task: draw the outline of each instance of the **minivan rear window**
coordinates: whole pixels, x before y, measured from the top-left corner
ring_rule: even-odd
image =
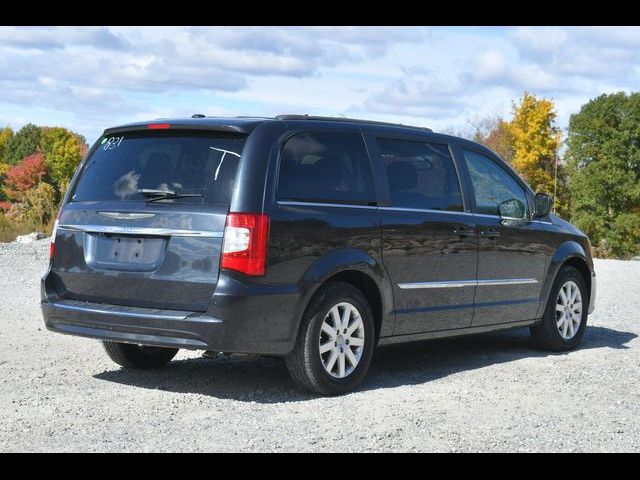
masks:
[[[340,132],[298,133],[287,141],[281,153],[278,186],[278,199],[314,202],[365,204],[376,202],[370,162],[360,133]]]
[[[194,196],[164,200],[163,202],[218,204],[228,205],[231,199],[238,165],[247,136],[220,132],[167,131],[117,133],[102,137],[85,164],[70,198],[72,202],[97,201],[145,201],[142,190],[168,190],[177,194],[190,194]]]

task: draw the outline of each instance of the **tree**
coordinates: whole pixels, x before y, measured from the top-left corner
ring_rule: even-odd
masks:
[[[10,166],[6,160],[6,157],[8,153],[8,144],[11,140],[13,136],[13,132],[10,128],[6,127],[0,130],[0,185],[2,185],[5,176],[10,168]],[[0,189],[0,201],[4,199],[4,195]]]
[[[627,257],[640,254],[640,93],[627,94],[620,92],[613,94],[604,94],[583,105],[579,113],[570,116],[566,156],[571,177],[572,201],[572,221],[590,237],[598,255]]]
[[[502,158],[510,163],[513,159],[514,151],[513,139],[510,132],[508,123],[502,118],[497,116],[495,117],[489,117],[478,119],[472,122],[474,127],[474,133],[472,139],[477,142],[485,145],[494,151]]]
[[[87,146],[84,137],[69,131],[61,127],[46,127],[42,129],[40,145],[49,172],[52,180],[57,187],[68,183],[87,150]]]
[[[439,131],[442,133],[448,135],[464,138],[471,138],[471,135],[468,129],[461,129],[451,126],[449,126]]]
[[[8,151],[8,145],[10,141],[11,141],[13,137],[13,133],[12,129],[8,127],[5,127],[0,130],[0,163],[8,163],[7,159]]]
[[[39,146],[41,131],[40,127],[33,124],[29,123],[16,132],[7,144],[7,155],[6,162],[13,166],[26,157],[36,152]]]
[[[37,186],[25,192],[24,198],[24,202],[26,209],[24,217],[34,228],[40,231],[45,230],[52,222],[55,218],[57,211],[56,193],[54,188],[49,184],[45,182],[40,182]]]
[[[18,202],[22,202],[27,191],[33,188],[46,178],[47,172],[43,155],[40,151],[28,156],[20,163],[10,168],[5,179],[4,193],[9,200]]]
[[[513,104],[513,119],[504,126],[507,131],[513,146],[513,155],[511,162],[513,166],[525,179],[535,191],[550,193],[556,192],[555,207],[560,214],[567,211],[566,189],[564,185],[556,184],[555,178],[561,140],[561,132],[555,125],[556,114],[553,102],[547,99],[538,99],[533,95],[525,92],[519,102]]]

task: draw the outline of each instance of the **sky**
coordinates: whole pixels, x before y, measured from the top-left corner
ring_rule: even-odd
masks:
[[[429,127],[437,131],[469,131],[475,120],[487,116],[510,116],[512,102],[527,91],[556,102],[559,127],[567,128],[570,115],[579,111],[581,104],[603,93],[640,90],[640,27],[631,27],[0,27],[0,125],[17,129],[28,122],[44,126],[64,126],[84,135],[92,144],[105,128],[128,122],[167,117],[183,117],[198,113],[217,116],[253,115],[264,116],[291,113],[355,117]]]

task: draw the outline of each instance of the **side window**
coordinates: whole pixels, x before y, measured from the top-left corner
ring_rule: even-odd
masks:
[[[287,200],[353,203],[375,203],[375,196],[371,168],[362,137],[357,133],[324,133],[301,133],[290,138],[284,146],[281,154],[278,187],[278,199]]]
[[[472,151],[463,150],[464,158],[470,174],[474,192],[476,207],[478,213],[521,219],[529,216],[528,204],[525,192],[512,176],[512,175],[494,161],[486,156]]]
[[[419,141],[411,141],[394,139],[378,138],[377,140],[381,153],[383,164],[387,174],[392,205],[396,207],[408,208],[459,211],[463,211],[463,202],[459,182],[453,161],[447,146]]]

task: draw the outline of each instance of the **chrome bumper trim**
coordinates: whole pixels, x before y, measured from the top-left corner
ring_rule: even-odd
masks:
[[[190,237],[223,238],[223,232],[219,231],[185,230],[166,228],[145,227],[123,226],[95,225],[81,225],[66,224],[57,226],[61,229],[94,233],[127,234],[140,235],[171,236]]]

